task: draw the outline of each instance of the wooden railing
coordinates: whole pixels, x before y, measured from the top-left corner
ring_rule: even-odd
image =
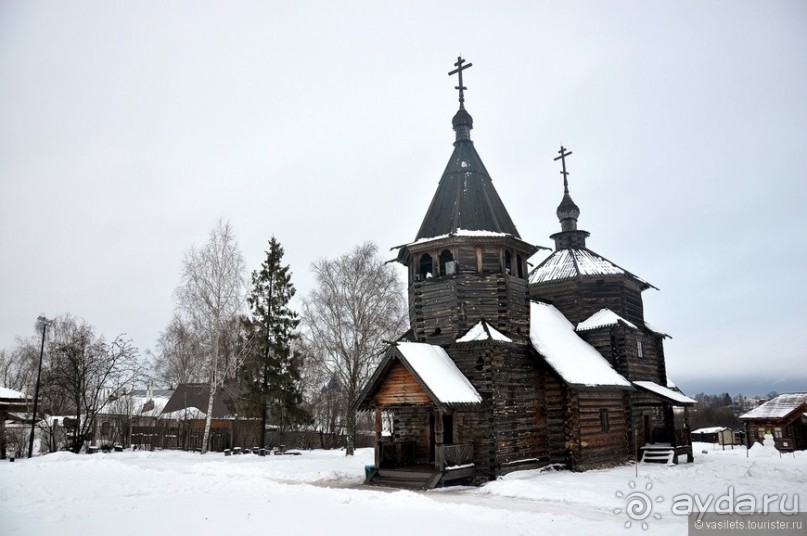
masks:
[[[446,467],[461,465],[472,463],[474,458],[473,451],[473,446],[470,444],[459,444],[455,445],[444,445],[441,447],[443,450],[443,457]]]

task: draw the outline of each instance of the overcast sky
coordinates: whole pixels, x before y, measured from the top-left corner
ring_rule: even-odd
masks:
[[[16,336],[33,336],[36,316],[69,313],[83,317],[109,338],[126,331],[143,353],[150,348],[172,315],[183,255],[193,244],[202,245],[219,217],[230,220],[250,270],[258,268],[270,235],[282,242],[300,296],[312,289],[311,262],[341,254],[363,241],[374,240],[382,250],[413,240],[452,150],[451,119],[457,107],[455,80],[446,75],[459,53],[474,65],[465,73],[466,105],[475,122],[472,138],[524,240],[548,247],[559,226],[554,212],[562,196],[562,179],[554,156],[562,143],[575,153],[568,159],[571,194],[581,209],[579,227],[591,232],[588,247],[660,288],[644,292],[646,320],[674,337],[665,345],[669,376],[687,391],[807,390],[807,321],[804,280],[807,252],[807,3],[802,1],[564,2],[60,2],[4,1],[0,6],[0,348],[12,348]]]

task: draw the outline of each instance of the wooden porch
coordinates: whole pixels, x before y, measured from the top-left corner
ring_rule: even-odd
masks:
[[[645,444],[639,450],[640,460],[645,463],[655,463],[678,464],[682,462],[690,463],[694,462],[690,430],[690,423],[688,407],[684,407],[681,415],[675,415],[673,406],[665,404],[663,408],[664,419],[659,426],[651,427],[649,421],[644,422],[645,434]]]
[[[450,484],[473,477],[475,473],[473,458],[473,446],[469,444],[445,445],[435,445],[434,460],[417,460],[417,446],[414,441],[381,442],[376,447],[376,458],[381,460],[367,476],[365,483],[369,485],[425,490]]]

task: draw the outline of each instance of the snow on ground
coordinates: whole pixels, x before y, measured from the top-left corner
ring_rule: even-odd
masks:
[[[641,464],[637,478],[634,465],[575,474],[567,471],[520,471],[478,488],[448,488],[426,492],[395,491],[363,487],[364,465],[372,463],[372,450],[362,448],[355,457],[345,457],[341,451],[303,451],[300,456],[204,455],[179,452],[132,452],[86,455],[59,453],[14,462],[0,461],[0,533],[4,535],[133,535],[247,533],[270,531],[276,533],[350,535],[379,531],[385,535],[438,534],[444,535],[621,534],[686,534],[686,518],[671,514],[673,496],[696,493],[701,497],[726,495],[732,486],[736,495],[788,494],[788,508],[797,494],[801,511],[807,504],[807,452],[772,457],[748,455],[743,447],[724,451],[710,444],[695,444],[696,463],[672,466]],[[646,520],[649,529],[643,531],[639,519],[627,530],[626,496],[631,492],[640,492],[655,500],[652,513]]]

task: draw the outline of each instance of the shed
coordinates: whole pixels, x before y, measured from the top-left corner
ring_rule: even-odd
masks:
[[[736,441],[734,432],[731,428],[717,426],[719,427],[708,427],[697,429],[692,432],[692,441],[696,441],[708,443],[716,443],[720,445],[734,445]]]

